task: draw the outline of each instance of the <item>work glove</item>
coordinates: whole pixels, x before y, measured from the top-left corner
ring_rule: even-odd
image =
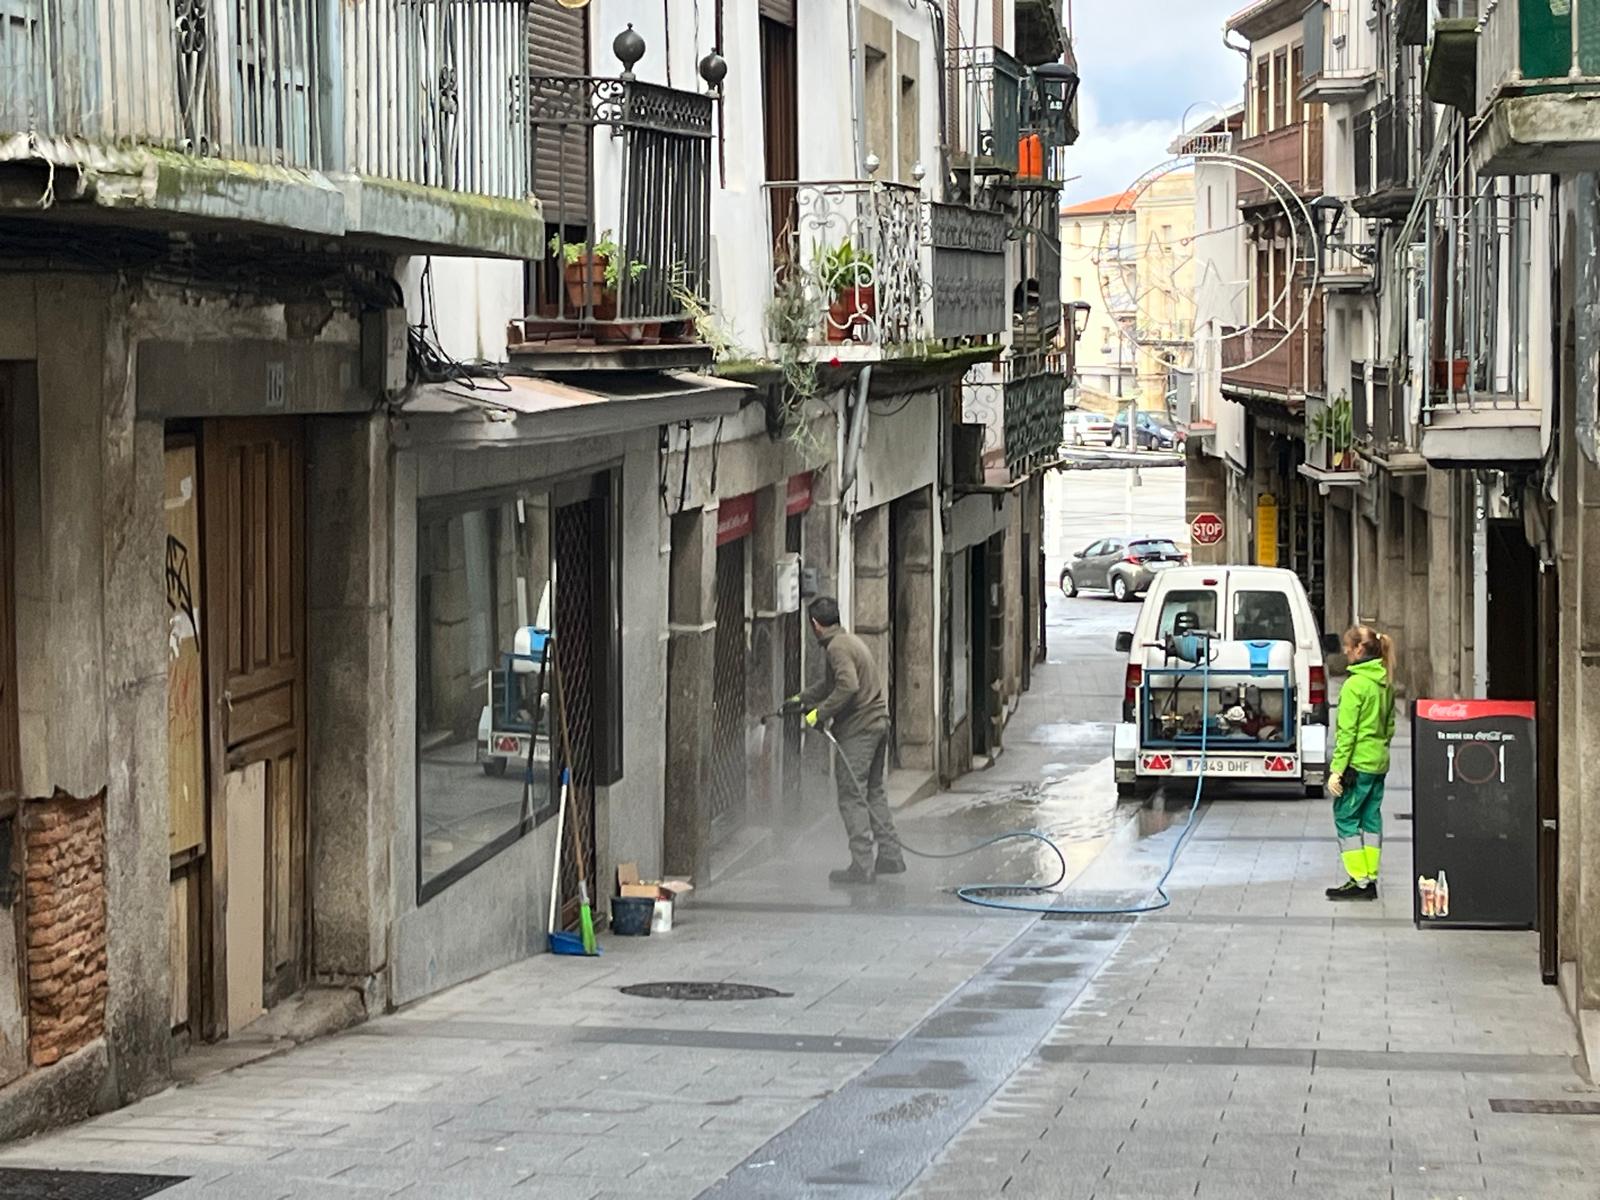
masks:
[[[802,710],[801,696],[797,694],[785,699],[780,710],[784,714],[799,714]]]
[[[1342,773],[1333,775],[1328,779],[1326,787],[1330,794],[1336,798],[1342,796],[1345,789],[1344,781]]]
[[[803,719],[804,724],[809,728],[816,728],[818,724],[818,710],[814,708],[804,714]]]

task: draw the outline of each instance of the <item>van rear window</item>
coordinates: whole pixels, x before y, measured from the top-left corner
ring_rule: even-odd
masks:
[[[1233,638],[1237,640],[1275,640],[1293,642],[1297,640],[1288,596],[1279,590],[1242,590],[1235,593],[1233,609]]]
[[[1168,592],[1163,601],[1157,633],[1157,637],[1164,637],[1174,632],[1174,628],[1181,623],[1186,630],[1217,632],[1217,593],[1210,589],[1187,589]]]

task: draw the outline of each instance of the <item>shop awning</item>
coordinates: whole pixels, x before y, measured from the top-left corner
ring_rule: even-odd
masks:
[[[585,377],[583,387],[543,377],[511,376],[414,385],[392,408],[398,420],[396,442],[407,447],[527,445],[618,434],[659,425],[736,413],[756,390],[748,385],[698,373],[672,371]]]

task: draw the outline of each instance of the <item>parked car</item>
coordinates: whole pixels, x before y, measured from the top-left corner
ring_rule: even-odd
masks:
[[[1292,571],[1262,567],[1209,566],[1168,569],[1155,582],[1132,630],[1117,635],[1116,649],[1127,656],[1122,720],[1114,730],[1114,773],[1121,796],[1175,778],[1217,775],[1223,781],[1279,782],[1301,786],[1309,797],[1322,796],[1328,763],[1328,693],[1325,654],[1338,650],[1338,637],[1324,634],[1301,581]]]
[[[1157,575],[1170,567],[1187,564],[1188,558],[1172,540],[1158,537],[1110,537],[1093,543],[1074,556],[1062,571],[1059,582],[1062,592],[1073,598],[1084,588],[1109,591],[1117,601],[1129,601],[1150,588]]]
[[[1105,446],[1110,445],[1115,427],[1112,418],[1103,414],[1081,409],[1068,411],[1064,421],[1064,442],[1074,446],[1096,445]]]
[[[1136,444],[1138,448],[1162,450],[1174,450],[1180,447],[1186,439],[1186,434],[1155,414],[1139,411],[1136,418],[1137,423]],[[1113,431],[1110,444],[1125,446],[1129,445],[1127,409],[1117,414],[1113,422]]]

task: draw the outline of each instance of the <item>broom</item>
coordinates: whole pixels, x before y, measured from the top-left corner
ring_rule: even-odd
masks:
[[[581,941],[584,955],[597,955],[593,918],[587,886],[585,862],[576,819],[567,824],[571,832],[574,858],[578,879]],[[553,661],[565,769],[563,773],[565,781],[571,782],[573,764],[561,665],[558,647]],[[576,793],[576,786],[572,784],[572,790]]]

